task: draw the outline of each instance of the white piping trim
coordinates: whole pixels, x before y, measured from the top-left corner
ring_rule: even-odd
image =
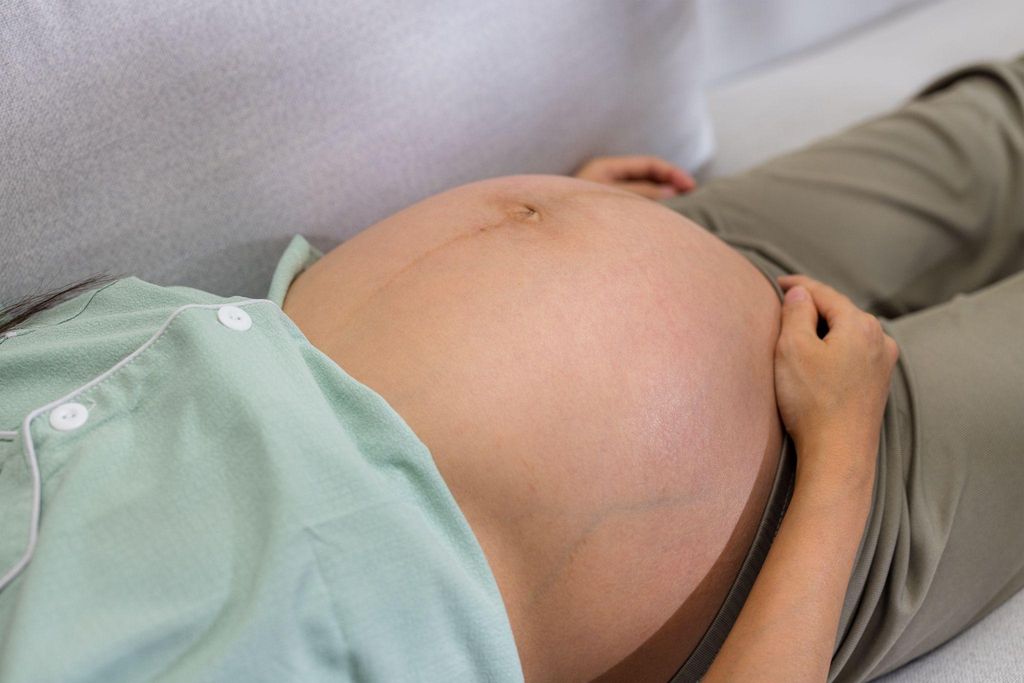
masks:
[[[26,460],[31,474],[32,494],[32,508],[30,516],[29,536],[23,556],[0,578],[0,592],[31,562],[38,540],[39,522],[41,507],[41,482],[38,463],[29,426],[32,421],[41,414],[67,401],[77,395],[95,386],[135,359],[158,339],[177,316],[186,310],[194,308],[205,309],[216,309],[226,305],[240,306],[257,303],[275,303],[266,299],[253,299],[237,302],[225,302],[214,304],[190,304],[182,306],[175,310],[152,336],[133,352],[106,371],[66,395],[32,411],[24,418],[21,431],[23,436]],[[17,434],[17,432],[0,432],[0,434]]]
[[[18,433],[17,431],[0,431],[0,439],[13,439],[17,437]]]

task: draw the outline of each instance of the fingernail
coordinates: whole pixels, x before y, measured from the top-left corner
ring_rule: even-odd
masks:
[[[808,296],[807,290],[800,286],[794,286],[787,291],[785,297],[788,301],[797,302],[806,300]]]

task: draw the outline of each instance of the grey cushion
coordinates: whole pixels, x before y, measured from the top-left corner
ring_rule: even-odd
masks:
[[[153,282],[187,284],[221,294],[264,295],[276,257],[293,233],[303,233],[324,249],[409,203],[455,184],[496,175],[530,172],[567,173],[593,154],[652,152],[693,168],[710,155],[710,139],[698,86],[692,0],[657,0],[649,2],[528,0],[511,3],[481,3],[474,0],[372,2],[199,0],[123,3],[82,0],[71,4],[10,0],[0,15],[0,302],[7,302],[37,287],[66,283],[98,270],[136,274]]]

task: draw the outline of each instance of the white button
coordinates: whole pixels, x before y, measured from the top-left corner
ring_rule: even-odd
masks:
[[[68,431],[76,429],[84,424],[88,418],[88,410],[84,405],[74,402],[70,402],[57,407],[50,413],[49,422],[53,428],[62,431]]]
[[[218,319],[222,324],[231,329],[239,331],[247,331],[252,325],[251,317],[245,311],[238,307],[230,305],[226,305],[219,308],[217,314]]]

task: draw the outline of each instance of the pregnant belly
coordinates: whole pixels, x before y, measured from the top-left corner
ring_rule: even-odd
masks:
[[[714,615],[752,539],[777,462],[781,434],[774,401],[771,358],[778,329],[778,299],[769,284],[743,257],[681,216],[648,200],[587,182],[552,176],[518,176],[475,183],[429,198],[369,228],[331,252],[298,278],[287,295],[285,310],[314,345],[387,400],[423,440],[483,548],[503,597],[527,679],[583,680],[599,676],[663,680],[685,659]]]

